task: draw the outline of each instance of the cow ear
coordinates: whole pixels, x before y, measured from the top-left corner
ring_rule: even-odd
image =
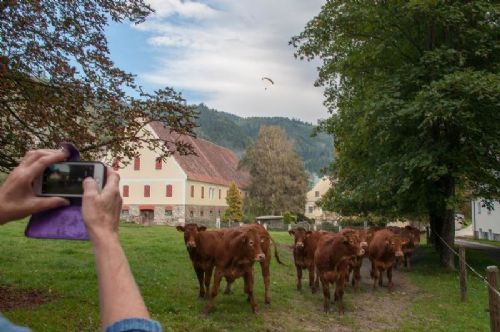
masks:
[[[295,234],[295,230],[292,229],[287,232],[291,235],[294,235]]]
[[[198,226],[197,230],[198,228],[198,231],[202,232],[200,231],[206,231],[207,227],[205,226]]]
[[[176,229],[180,232],[184,232],[185,230],[184,226],[179,225],[175,227],[177,228]]]

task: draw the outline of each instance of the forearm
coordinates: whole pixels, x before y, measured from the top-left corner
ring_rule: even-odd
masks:
[[[98,280],[99,284],[100,304],[102,324],[103,330],[112,323],[122,319],[131,318],[149,318],[149,314],[132,275],[130,268],[122,248],[116,236],[111,236],[103,240],[93,242]]]

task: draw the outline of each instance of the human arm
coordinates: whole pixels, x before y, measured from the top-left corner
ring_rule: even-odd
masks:
[[[129,318],[138,318],[149,319],[149,314],[132,274],[127,260],[119,241],[118,234],[119,217],[121,212],[122,202],[118,188],[119,180],[118,174],[108,168],[108,176],[106,185],[99,194],[96,183],[92,178],[86,178],[83,184],[84,192],[82,208],[82,214],[93,247],[99,286],[99,292],[102,326],[105,328],[115,322]]]
[[[51,164],[63,161],[67,158],[67,153],[62,150],[34,150],[27,153],[18,166],[9,175],[0,189],[0,225],[4,224],[10,221],[23,218],[37,212],[62,206],[70,204],[66,199],[59,197],[37,197],[33,188],[33,181]]]

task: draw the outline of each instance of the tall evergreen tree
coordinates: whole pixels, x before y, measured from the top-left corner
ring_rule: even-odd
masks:
[[[226,202],[228,206],[224,212],[224,220],[227,220],[236,222],[240,222],[243,217],[243,201],[239,189],[234,181],[232,181],[229,186],[228,193],[226,198]]]
[[[252,182],[249,189],[249,194],[260,206],[265,213],[274,214],[289,212],[300,213],[304,210],[307,188],[307,177],[302,160],[298,156],[294,149],[294,143],[289,139],[281,128],[273,126],[261,126],[258,137],[255,143],[248,148],[242,160],[242,164],[247,168],[252,176]]]
[[[296,55],[301,58],[319,58],[323,61],[316,84],[325,86],[326,104],[332,111],[332,117],[323,123],[323,128],[335,137],[336,159],[333,165],[333,175],[338,181],[329,194],[331,205],[353,213],[373,213],[404,216],[426,214],[430,222],[434,242],[444,266],[454,268],[453,255],[449,249],[454,243],[454,210],[457,205],[457,192],[469,187],[475,196],[493,199],[500,198],[500,132],[498,128],[500,121],[500,8],[497,1],[480,0],[476,1],[368,1],[328,0],[318,15],[309,22],[302,33],[291,41],[298,49]]]

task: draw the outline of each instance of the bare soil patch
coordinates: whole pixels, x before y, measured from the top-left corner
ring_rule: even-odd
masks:
[[[18,288],[14,286],[8,285],[0,285],[0,312],[5,312],[16,309],[30,309],[49,302],[56,300],[58,296],[43,290],[31,289],[24,289]]]
[[[370,276],[371,262],[365,258],[361,272],[362,277],[360,290],[356,291],[349,285],[344,296],[344,302],[346,306],[345,314],[341,316],[337,313],[337,305],[333,303],[332,312],[327,314],[323,312],[323,295],[321,289],[315,294],[311,294],[307,286],[308,275],[306,270],[303,276],[303,291],[296,296],[290,298],[288,308],[294,308],[290,310],[265,313],[264,318],[269,331],[340,331],[344,332],[351,331],[385,331],[398,330],[403,321],[410,316],[409,307],[413,299],[423,295],[418,287],[411,283],[408,273],[405,269],[393,270],[393,281],[395,285],[393,292],[389,292],[386,286],[387,282],[386,274],[384,274],[384,287],[372,290],[373,282]],[[334,289],[330,287],[332,298]]]

